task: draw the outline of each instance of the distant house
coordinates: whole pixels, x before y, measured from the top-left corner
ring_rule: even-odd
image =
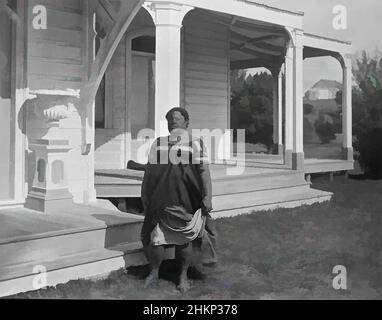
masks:
[[[329,80],[321,79],[309,90],[305,93],[305,99],[310,100],[318,100],[331,99],[335,99],[338,91],[342,90],[342,85],[340,82],[333,80]]]

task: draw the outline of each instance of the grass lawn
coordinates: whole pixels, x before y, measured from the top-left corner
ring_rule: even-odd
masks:
[[[338,176],[333,183],[329,183],[328,178],[318,178],[313,181],[313,187],[335,192],[332,202],[293,209],[279,209],[272,212],[263,212],[226,219],[215,220],[219,234],[219,246],[220,262],[215,268],[204,268],[208,279],[201,281],[194,281],[192,289],[183,295],[175,290],[175,286],[165,273],[157,288],[143,290],[143,281],[138,275],[144,273],[144,268],[130,268],[128,272],[118,271],[110,275],[107,279],[95,281],[85,280],[71,281],[64,285],[15,296],[21,298],[142,299],[382,299],[382,180],[345,180],[342,176]],[[344,265],[347,269],[347,290],[334,290],[332,286],[333,277],[332,270],[335,265]]]

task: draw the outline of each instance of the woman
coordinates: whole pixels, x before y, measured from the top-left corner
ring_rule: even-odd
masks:
[[[141,233],[141,237],[145,252],[151,266],[151,271],[146,281],[145,287],[157,282],[160,264],[163,261],[165,246],[175,244],[176,256],[181,261],[181,268],[178,289],[185,292],[189,287],[187,276],[187,270],[192,261],[193,247],[197,248],[196,252],[200,252],[201,238],[205,229],[206,217],[212,209],[212,190],[211,181],[206,150],[201,139],[192,137],[187,130],[189,123],[189,116],[186,110],[182,108],[173,108],[165,115],[168,123],[169,136],[157,138],[151,147],[142,185],[142,198],[145,214],[145,218]]]

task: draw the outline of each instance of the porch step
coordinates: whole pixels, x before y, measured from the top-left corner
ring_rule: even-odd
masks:
[[[42,278],[46,279],[46,286],[52,286],[72,280],[107,276],[110,272],[133,265],[141,265],[147,263],[140,240],[140,233],[143,217],[132,214],[119,212],[106,201],[101,201],[96,207],[77,205],[67,208],[63,208],[60,214],[45,215],[23,208],[8,209],[0,212],[0,222],[5,222],[0,227],[0,231],[5,228],[12,229],[9,233],[0,233],[3,237],[0,241],[0,296],[7,296],[19,293],[38,289],[35,285]],[[170,248],[166,250],[166,259],[174,258],[174,250]],[[40,229],[40,234],[34,231]],[[17,235],[12,237],[12,233]]]
[[[283,197],[295,194],[300,194],[306,192],[310,190],[308,184],[303,184],[305,185],[299,186],[282,187],[276,188],[263,190],[259,190],[247,192],[239,192],[232,194],[227,194],[213,197],[213,208],[218,211],[243,207],[248,207],[254,204],[260,204],[264,201],[272,199],[276,201]]]
[[[61,283],[65,283],[71,280],[84,279],[95,277],[99,278],[107,275],[111,272],[127,266],[136,265],[141,265],[147,263],[146,259],[143,254],[141,242],[135,242],[133,243],[122,243],[113,247],[94,250],[90,250],[83,252],[59,257],[53,260],[48,259],[36,261],[0,268],[0,296],[6,296],[38,289],[40,288],[35,285],[41,283],[38,279],[46,279],[46,286],[54,286]],[[40,271],[44,273],[39,275]]]
[[[17,221],[9,226],[14,230],[23,229],[25,234],[0,239],[0,268],[17,265],[34,261],[53,260],[58,259],[64,256],[68,256],[96,250],[113,247],[122,243],[132,243],[139,241],[141,225],[143,221],[143,217],[131,214],[107,210],[101,208],[83,207],[89,213],[79,212],[81,206],[75,206],[77,215],[72,215],[63,213],[59,215],[45,216],[38,213],[24,212],[18,213]],[[33,226],[25,226],[26,222]],[[34,229],[40,231],[40,233],[34,232]],[[9,217],[2,219],[6,222]],[[41,232],[46,229],[51,231]]]
[[[250,213],[254,211],[271,210],[279,208],[292,208],[304,205],[310,205],[323,202],[330,200],[333,194],[329,192],[313,189],[297,187],[293,188],[289,188],[267,191],[262,193],[254,192],[225,196],[215,200],[216,205],[214,205],[214,210],[211,215],[214,218],[232,217],[237,215]]]
[[[140,242],[136,242],[132,243],[124,243],[113,247],[94,250],[89,250],[68,255],[64,255],[52,260],[46,259],[31,261],[10,266],[1,267],[0,281],[4,281],[21,277],[36,274],[33,270],[37,266],[41,266],[45,267],[47,272],[48,272],[84,264],[91,262],[95,262],[109,259],[122,256],[131,253],[142,253],[142,246]]]
[[[240,192],[274,189],[274,188],[307,185],[303,173],[294,170],[269,168],[258,168],[247,165],[240,174],[228,176],[228,169],[233,169],[233,166],[219,165],[211,165],[211,172],[213,188],[213,195],[216,196],[224,194],[230,194]],[[141,182],[143,178],[143,172],[139,171],[124,169],[110,170],[97,170],[95,176],[95,185],[97,192],[97,197],[107,198],[108,197],[140,197],[141,189]]]
[[[245,174],[236,176],[228,176],[221,178],[213,179],[213,195],[216,196],[239,193],[270,190],[299,186],[304,187],[310,185],[306,181],[302,173],[291,170],[274,170],[270,172],[266,171],[262,174],[257,174],[253,175],[249,174]]]
[[[256,210],[261,210],[274,209],[280,207],[289,207],[293,204],[299,205],[308,204],[330,200],[332,194],[310,188],[310,183],[305,180],[304,172],[292,170],[258,168],[255,172],[247,165],[245,173],[237,176],[225,176],[221,175],[213,180],[213,206],[214,210],[212,214],[214,218],[231,216]]]

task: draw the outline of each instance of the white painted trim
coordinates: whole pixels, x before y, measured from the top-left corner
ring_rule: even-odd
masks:
[[[11,200],[7,201],[7,200],[2,201],[4,200],[0,201],[0,212],[4,209],[14,208],[23,207],[23,206],[25,202],[24,201],[22,202],[15,200]]]
[[[285,150],[292,151],[293,147],[293,49],[290,45],[287,49],[285,60]]]
[[[193,7],[227,14],[231,16],[236,16],[246,18],[252,20],[262,21],[283,26],[289,26],[295,28],[303,28],[303,17],[300,13],[290,12],[260,4],[253,3],[236,0],[170,0],[172,1],[164,0],[155,0],[146,2],[151,3],[168,3],[186,5]]]
[[[283,78],[281,70],[281,67],[278,76],[278,142],[279,144],[283,144],[283,132],[282,127],[283,119]]]
[[[343,142],[343,148],[352,148],[352,70],[351,59],[344,56],[342,65],[343,71],[343,83],[342,114],[342,120]]]
[[[294,200],[277,203],[267,204],[255,206],[239,208],[235,209],[227,210],[223,210],[219,212],[213,212],[210,214],[213,220],[224,218],[229,218],[244,215],[260,213],[260,212],[276,210],[281,208],[288,209],[296,208],[300,207],[304,205],[311,205],[325,202],[331,200],[332,194],[328,193],[327,195],[323,195],[318,197],[298,200]]]
[[[186,68],[185,65],[186,61],[185,56],[185,31],[184,26],[181,30],[181,46],[180,51],[181,49],[180,58],[180,89],[179,87],[180,95],[180,106],[186,108],[186,95],[185,76],[185,72]],[[155,105],[155,100],[154,103]]]
[[[182,23],[185,15],[194,8],[190,6],[180,5],[175,2],[163,1],[153,1],[148,7],[149,12],[151,12],[155,24],[156,40],[156,55],[155,74],[156,78],[155,85],[155,130],[156,136],[162,136],[167,134],[167,127],[165,123],[165,115],[171,107],[180,106],[181,101],[180,97],[181,65],[181,33]]]
[[[339,40],[321,37],[305,33],[303,37],[303,44],[304,46],[330,51],[337,53],[345,54],[349,54],[352,52],[352,48],[351,43],[347,42],[343,42]]]
[[[136,253],[133,253],[117,256],[107,259],[96,261],[91,261],[81,264],[49,271],[46,274],[47,286],[57,286],[55,285],[66,283],[71,280],[86,279],[100,279],[105,278],[113,271],[126,267],[126,260],[131,260],[132,265],[140,265],[145,263],[144,255],[140,252]],[[35,290],[33,287],[34,279],[36,278],[36,274],[32,274],[21,277],[0,282],[0,297],[10,296],[22,292],[26,292]]]
[[[293,153],[303,153],[303,56],[302,37],[302,33],[297,31],[295,34],[294,57],[293,64],[293,86],[294,96],[293,103],[294,111],[293,128],[294,126],[293,135],[294,133],[293,142]]]

